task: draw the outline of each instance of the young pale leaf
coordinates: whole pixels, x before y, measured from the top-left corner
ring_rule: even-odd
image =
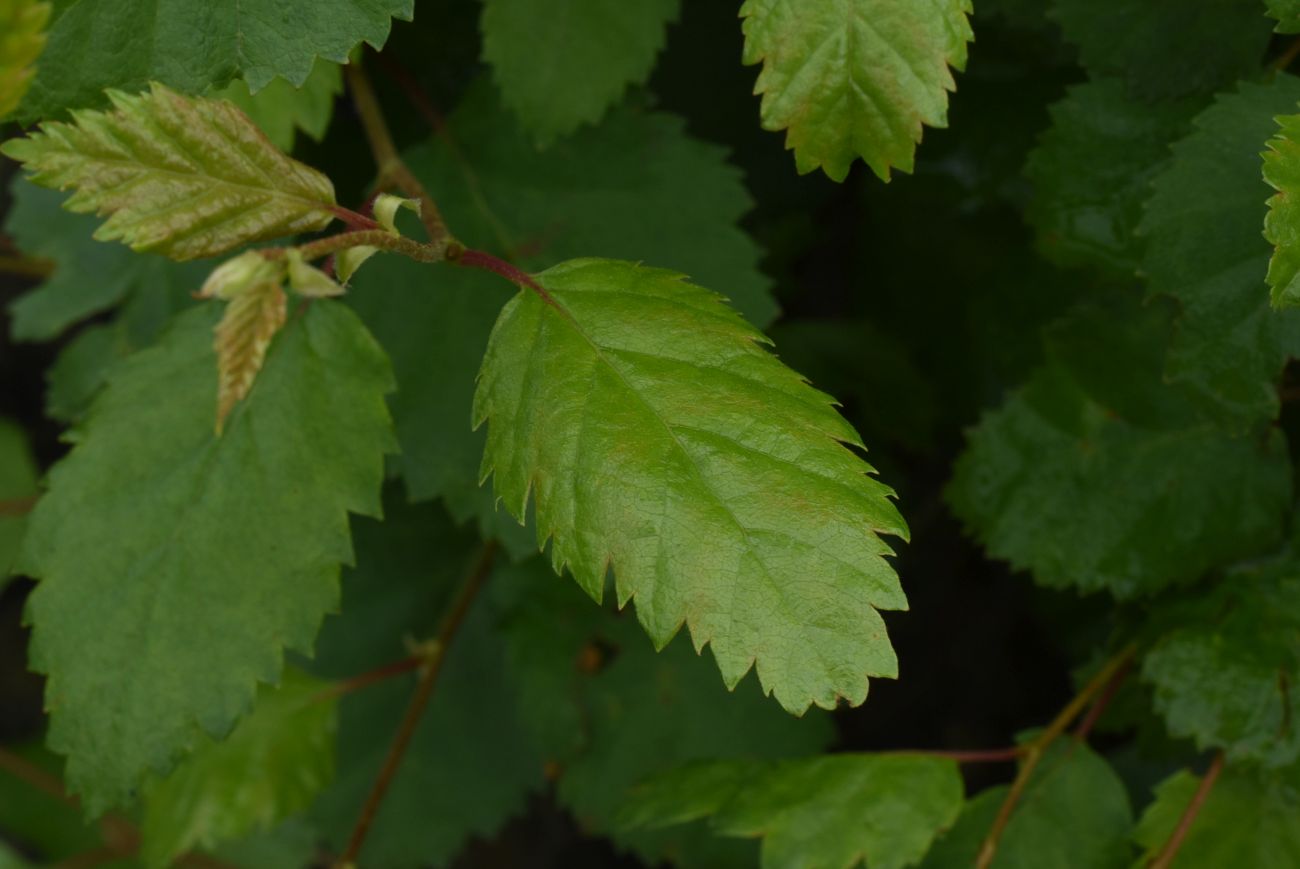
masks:
[[[304,86],[318,58],[344,64],[353,48],[363,41],[379,49],[388,38],[392,18],[411,20],[415,0],[209,0],[175,3],[152,0],[62,0],[63,10],[51,28],[44,61],[18,116],[25,122],[54,117],[69,109],[102,107],[104,89],[139,90],[154,80],[187,94],[207,93],[241,77],[255,95],[279,76],[295,87]]]
[[[850,450],[861,441],[825,397],[760,346],[766,340],[716,296],[675,274],[620,261],[588,259],[556,265],[505,307],[490,339],[475,400],[474,419],[489,424],[482,476],[494,475],[496,493],[521,522],[534,495],[539,543],[552,537],[555,568],[569,567],[582,588],[599,601],[612,566],[620,605],[635,597],[638,618],[660,648],[686,623],[698,649],[710,643],[727,686],[734,686],[755,664],[761,685],[787,709],[800,714],[812,703],[831,709],[842,696],[855,705],[865,700],[869,676],[894,677],[897,664],[878,610],[907,608],[882,533],[906,537],[907,528],[873,469]]]
[[[257,283],[231,299],[226,306],[222,319],[215,329],[215,349],[217,356],[218,391],[216,417],[216,433],[221,435],[227,417],[236,404],[247,396],[264,361],[272,340],[286,322],[287,300],[281,283],[276,280]]]
[[[964,69],[971,35],[969,0],[749,0],[740,7],[745,36],[744,63],[763,65],[754,91],[763,96],[761,113],[764,129],[787,130],[786,147],[794,150],[797,168],[803,174],[821,167],[835,181],[844,180],[854,159],[861,156],[878,176],[887,181],[893,166],[910,173],[924,126],[946,127],[948,92],[956,88],[950,68]]]
[[[209,304],[183,314],[157,347],[133,354],[113,369],[108,386],[77,433],[78,445],[49,475],[50,486],[30,518],[20,567],[41,580],[28,602],[33,668],[47,675],[45,707],[51,711],[50,745],[68,756],[67,780],[92,814],[127,800],[148,769],[162,771],[203,732],[224,734],[253,701],[256,683],[278,680],[285,648],[308,651],[324,612],[336,606],[339,564],[351,560],[348,512],[377,515],[384,454],[394,447],[384,396],[392,384],[383,352],[351,313],[336,302],[318,301],[286,327],[273,344],[253,391],[231,416],[221,439],[212,434],[212,410],[218,394],[212,332],[219,311]]]
[[[24,431],[7,420],[0,419],[0,590],[7,583],[21,544],[26,524],[26,515],[37,492],[37,468]]]
[[[957,765],[953,760],[915,755],[841,754],[777,762],[715,761],[687,766],[642,785],[631,797],[623,816],[631,827],[677,824],[708,817],[720,835],[763,838],[761,865],[766,869],[848,869],[861,863],[873,869],[898,869],[915,864],[925,855],[938,833],[954,823],[963,804],[963,785]]]
[[[279,687],[263,687],[252,711],[224,741],[206,741],[168,776],[145,789],[141,852],[147,866],[170,867],[176,857],[194,848],[210,849],[271,828],[288,817],[306,808],[334,776],[337,699],[316,699],[328,684],[287,667]]]
[[[1124,783],[1108,763],[1082,743],[1060,739],[1048,751],[1031,778],[1003,832],[990,869],[1113,869],[1128,866],[1132,848],[1127,841],[1133,825],[1133,812]],[[966,805],[957,822],[935,845],[921,864],[921,869],[970,869],[975,865],[984,840],[1006,796],[1009,787],[1001,786],[984,791]]]
[[[1208,95],[1260,71],[1271,30],[1258,0],[1129,0],[1049,0],[1050,14],[1059,24],[1065,39],[1079,47],[1079,59],[1093,77],[1122,75],[1131,89],[1146,100],[1160,100],[1196,94]]]
[[[69,210],[110,216],[95,235],[100,240],[120,240],[138,251],[156,251],[179,261],[216,255],[250,242],[324,228],[333,217],[335,203],[332,183],[324,175],[278,152],[250,120],[232,103],[184,96],[156,83],[146,95],[109,94],[115,108],[106,112],[76,111],[73,123],[47,122],[31,137],[5,142],[0,151],[26,165],[35,183],[57,189],[77,188],[65,205]]]
[[[1300,777],[1296,770],[1268,775],[1257,775],[1230,767],[1221,774],[1204,802],[1178,852],[1176,869],[1221,869],[1225,867],[1288,867],[1300,865]],[[1146,851],[1139,865],[1149,865],[1174,832],[1198,789],[1199,779],[1189,771],[1180,771],[1161,783],[1155,790],[1155,799],[1142,816],[1133,835],[1136,843]]]
[[[1269,15],[1277,20],[1276,31],[1280,33],[1300,33],[1300,0],[1266,0]]]
[[[1289,558],[1276,565],[1228,574],[1212,592],[1162,607],[1156,618],[1165,629],[1142,663],[1143,678],[1154,686],[1156,708],[1163,714],[1172,735],[1193,738],[1201,749],[1222,748],[1230,760],[1243,760],[1274,767],[1294,764],[1300,757],[1300,693],[1293,686],[1300,685],[1300,567]]]
[[[212,96],[233,102],[261,129],[275,146],[286,152],[292,151],[299,130],[315,141],[322,140],[333,114],[333,106],[343,87],[341,69],[338,64],[318,59],[305,82],[297,87],[279,76],[255,94],[250,93],[248,83],[239,78]]]
[[[1292,494],[1285,440],[1276,429],[1241,437],[1226,436],[1208,422],[1154,428],[1120,419],[1113,410],[1094,401],[1063,371],[1049,366],[996,410],[988,413],[970,435],[968,449],[958,461],[948,495],[956,515],[970,527],[992,555],[1030,572],[1045,586],[1092,592],[1106,590],[1121,598],[1153,593],[1276,543],[1282,536]]]
[[[45,26],[52,10],[49,3],[36,0],[0,0],[0,120],[16,109],[28,88],[34,72],[32,65],[42,52],[46,42]]]
[[[209,266],[197,263],[174,263],[161,256],[139,256],[124,247],[96,242],[93,237],[98,222],[93,216],[72,214],[61,207],[62,195],[17,177],[11,187],[12,205],[5,223],[5,230],[25,254],[47,260],[54,270],[40,285],[17,298],[9,307],[11,336],[20,341],[48,341],[84,318],[149,295],[173,300],[188,299],[201,285]]]
[[[505,103],[539,142],[546,144],[586,123],[597,122],[610,106],[618,101],[629,85],[645,83],[666,40],[667,25],[676,17],[681,0],[486,0],[482,16],[483,56],[492,66]]]
[[[1276,118],[1281,131],[1268,142],[1268,151],[1263,154],[1263,173],[1265,181],[1279,192],[1269,200],[1269,211],[1265,219],[1265,236],[1275,247],[1266,278],[1271,289],[1271,300],[1274,308],[1300,307],[1300,205],[1295,201],[1300,192],[1300,114]]]
[[[1278,382],[1287,357],[1300,355],[1300,313],[1270,311],[1266,281],[1270,248],[1260,231],[1265,219],[1270,188],[1260,177],[1260,148],[1277,130],[1273,117],[1295,110],[1300,98],[1300,79],[1282,72],[1267,84],[1242,83],[1236,92],[1221,95],[1195,119],[1193,132],[1172,147],[1172,157],[1155,180],[1140,231],[1147,236],[1142,266],[1153,294],[1166,294],[1178,300],[1183,312],[1166,362],[1166,377],[1193,389],[1202,407],[1222,424],[1240,432],[1278,414]]]

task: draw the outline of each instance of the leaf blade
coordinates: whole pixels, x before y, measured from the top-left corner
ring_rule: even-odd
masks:
[[[158,346],[134,354],[115,367],[71,454],[50,473],[49,488],[31,518],[21,566],[40,580],[28,603],[33,668],[48,674],[46,704],[51,711],[50,745],[68,756],[67,779],[92,814],[125,800],[148,769],[163,771],[200,732],[223,734],[252,701],[256,683],[277,680],[285,648],[308,651],[324,612],[336,605],[338,566],[352,558],[347,514],[376,515],[384,454],[393,447],[384,395],[392,383],[385,357],[357,320],[337,303],[317,302],[281,332],[250,396],[232,415],[221,439],[211,432],[217,382],[211,334],[216,312],[208,305],[183,314]],[[140,448],[140,431],[151,433],[147,451]]]
[[[710,643],[726,684],[732,687],[756,664],[761,685],[787,709],[800,714],[812,703],[832,709],[841,696],[856,704],[865,700],[868,676],[894,676],[897,664],[878,610],[906,608],[905,599],[885,556],[893,553],[878,535],[907,536],[905,524],[870,467],[847,448],[859,438],[824,397],[758,345],[765,340],[715,296],[667,272],[616,261],[577,259],[537,276],[543,291],[518,295],[503,311],[489,341],[475,401],[475,422],[490,422],[482,475],[493,474],[495,489],[515,518],[523,519],[530,494],[535,499],[539,543],[553,536],[553,564],[571,569],[580,586],[599,601],[608,567],[613,567],[620,605],[635,597],[639,621],[660,648],[686,623],[698,649]],[[604,403],[596,420],[590,414],[593,395]]]
[[[766,130],[787,130],[787,148],[795,150],[796,165],[802,174],[821,167],[832,180],[843,181],[853,160],[860,155],[881,179],[888,181],[891,166],[910,173],[923,126],[946,127],[948,92],[956,89],[950,68],[961,70],[965,66],[968,43],[973,37],[968,18],[972,8],[969,0],[941,0],[918,4],[902,0],[747,0],[741,8],[745,36],[744,63],[763,64],[754,92],[763,96],[761,115]]]
[[[64,206],[73,212],[96,212],[109,218],[95,234],[100,241],[120,240],[137,251],[157,251],[179,261],[216,255],[250,242],[324,228],[332,220],[335,203],[333,185],[324,175],[278,152],[249,119],[230,102],[185,97],[157,83],[146,95],[109,92],[115,109],[103,112],[77,111],[72,123],[48,122],[33,136],[4,143],[0,151],[26,165],[35,184],[61,189],[77,188]]]

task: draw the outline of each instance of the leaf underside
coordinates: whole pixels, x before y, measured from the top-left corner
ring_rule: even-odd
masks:
[[[339,565],[352,560],[348,513],[378,515],[384,455],[393,445],[384,396],[392,384],[386,358],[354,316],[337,302],[317,301],[278,335],[252,392],[230,417],[222,438],[212,432],[218,380],[211,336],[217,312],[212,304],[184,313],[156,347],[136,353],[114,368],[105,391],[78,432],[76,448],[50,474],[48,490],[31,516],[21,567],[40,581],[28,601],[32,668],[46,674],[51,747],[68,756],[67,780],[92,815],[127,800],[149,768],[161,772],[204,731],[222,736],[252,702],[257,682],[277,682],[285,648],[309,652],[323,613],[337,605]]]
[[[47,122],[31,137],[7,141],[0,151],[25,164],[35,184],[58,189],[77,188],[64,207],[76,212],[94,212],[109,217],[95,235],[101,241],[119,240],[138,251],[155,251],[180,261],[217,255],[247,243],[324,228],[332,220],[335,201],[332,183],[324,175],[278,151],[240,110],[229,102],[183,96],[156,83],[146,95],[109,92],[115,109],[106,112],[76,111],[72,123]]]
[[[831,709],[842,696],[856,705],[866,698],[868,676],[895,676],[897,663],[878,610],[907,607],[880,534],[907,536],[906,526],[871,468],[847,447],[861,442],[827,398],[760,346],[765,339],[716,296],[669,272],[611,260],[575,260],[539,274],[540,292],[526,291],[506,305],[489,341],[475,402],[475,421],[490,421],[483,470],[514,517],[523,519],[530,494],[535,500],[539,543],[553,537],[552,560],[557,569],[568,566],[583,589],[599,601],[611,567],[620,605],[635,597],[637,617],[660,648],[686,623],[697,649],[710,643],[726,684],[732,687],[755,665],[763,688],[791,712],[802,713],[812,703]]]
[[[744,63],[763,65],[754,92],[762,95],[761,118],[766,130],[787,130],[786,146],[794,150],[797,168],[803,174],[821,167],[832,180],[844,180],[854,159],[861,156],[878,176],[888,181],[892,167],[912,172],[915,148],[922,138],[923,126],[946,127],[948,92],[956,89],[951,68],[964,69],[972,31],[968,20],[970,0],[748,0],[740,8],[745,36]]]

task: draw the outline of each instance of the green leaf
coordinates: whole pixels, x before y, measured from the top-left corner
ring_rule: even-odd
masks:
[[[562,145],[538,152],[512,116],[498,107],[491,89],[481,82],[449,120],[447,131],[457,148],[440,139],[406,154],[407,162],[437,197],[445,216],[466,245],[499,253],[529,269],[574,256],[597,255],[675,265],[708,285],[726,287],[734,303],[756,326],[766,326],[776,314],[767,279],[758,268],[762,250],[736,225],[752,205],[738,171],[726,163],[724,150],[687,137],[681,120],[671,115],[615,109],[599,127],[579,131]],[[392,356],[400,387],[390,400],[403,450],[397,462],[413,499],[445,498],[458,519],[475,518],[488,535],[505,537],[518,556],[534,551],[533,542],[505,512],[497,510],[489,489],[478,486],[477,468],[483,452],[484,433],[471,430],[474,379],[494,321],[511,294],[500,279],[468,269],[436,269],[387,255],[376,259],[357,274],[349,299]],[[402,305],[389,303],[395,292],[402,294]]]
[[[1300,235],[1300,213],[1294,200],[1300,189],[1300,114],[1276,118],[1281,131],[1268,142],[1268,149],[1263,156],[1263,173],[1265,181],[1279,192],[1269,200],[1269,211],[1265,219],[1265,238],[1276,247],[1267,272],[1267,280],[1271,290],[1271,302],[1276,309],[1300,306]]]
[[[1266,0],[1269,15],[1277,20],[1276,32],[1289,34],[1300,33],[1300,0]]]
[[[1133,813],[1123,783],[1108,763],[1082,743],[1065,740],[1052,745],[1031,778],[1003,832],[990,869],[1114,869],[1128,865],[1131,850],[1127,840],[1133,824]],[[953,829],[937,842],[921,865],[921,869],[966,869],[974,865],[983,842],[1007,794],[1007,785],[987,789],[967,804]]]
[[[332,118],[334,102],[343,90],[341,68],[335,63],[317,60],[305,82],[298,87],[283,78],[277,77],[255,94],[250,93],[248,84],[239,78],[212,96],[233,102],[262,130],[276,147],[286,152],[292,151],[299,129],[317,142],[323,138]]]
[[[739,761],[705,763],[689,766],[648,782],[634,796],[626,809],[627,822],[635,826],[670,824],[711,816],[713,829],[724,836],[763,837],[762,866],[766,869],[833,867],[846,869],[862,863],[874,869],[897,869],[914,864],[924,856],[937,834],[955,821],[963,803],[963,784],[955,761],[917,755],[840,754],[828,756],[763,763]]]
[[[1217,780],[1181,845],[1176,863],[1178,869],[1219,869],[1226,866],[1276,867],[1300,865],[1300,825],[1295,822],[1300,813],[1300,790],[1293,771],[1290,782],[1280,775],[1260,776],[1230,767]],[[1134,833],[1135,842],[1145,850],[1143,865],[1160,852],[1178,824],[1198,787],[1199,779],[1189,771],[1180,771],[1156,787],[1155,800],[1144,813]]]
[[[224,741],[202,744],[165,779],[146,787],[141,831],[145,864],[158,867],[170,866],[177,856],[196,848],[208,849],[266,830],[307,807],[333,777],[337,706],[335,699],[319,700],[316,696],[328,685],[288,667],[278,688],[263,687],[252,711]]]
[[[1172,736],[1193,738],[1200,749],[1223,748],[1230,760],[1245,760],[1272,766],[1286,766],[1300,759],[1300,694],[1293,686],[1300,685],[1300,567],[1289,557],[1276,564],[1230,573],[1210,591],[1164,605],[1155,617],[1165,630],[1143,660],[1142,675],[1155,688],[1155,705],[1165,719]]]
[[[16,561],[26,527],[26,514],[29,500],[37,494],[38,471],[24,431],[6,419],[0,418],[0,590],[6,585]]]
[[[947,496],[955,512],[993,556],[1029,571],[1041,585],[1091,592],[1105,589],[1120,599],[1147,594],[1197,577],[1216,566],[1256,553],[1281,539],[1292,490],[1285,439],[1276,429],[1232,438],[1206,422],[1153,428],[1124,420],[1089,396],[1061,369],[1049,366],[980,422],[956,466]]]
[[[125,248],[96,242],[93,237],[97,222],[93,217],[71,213],[61,208],[62,195],[17,178],[11,188],[13,203],[4,228],[26,255],[48,259],[54,266],[54,273],[34,289],[19,297],[10,305],[12,337],[22,341],[44,341],[54,338],[77,321],[111,308],[141,292],[186,298],[201,287],[207,268],[198,264],[177,264],[159,256],[140,256]]]
[[[53,117],[69,109],[103,107],[105,88],[137,91],[156,81],[187,94],[202,94],[242,77],[254,95],[280,76],[295,88],[306,83],[317,57],[341,64],[362,40],[378,50],[388,38],[392,18],[411,20],[415,0],[316,0],[305,4],[296,0],[217,0],[201,3],[169,3],[151,0],[63,0],[64,10],[52,24],[44,61],[17,117],[24,122]]]
[[[482,21],[484,59],[492,65],[505,104],[517,114],[524,127],[543,145],[597,120],[623,96],[628,86],[645,83],[666,40],[667,25],[677,17],[680,0],[642,0],[632,3],[618,0],[485,0]]]
[[[1028,215],[1037,232],[1039,247],[1050,259],[1065,265],[1096,264],[1130,277],[1137,269],[1141,250],[1136,233],[1153,178],[1167,157],[1169,143],[1189,130],[1191,117],[1200,106],[1200,100],[1186,99],[1149,105],[1132,98],[1119,78],[1103,78],[1072,87],[1050,110],[1052,123],[1029,158],[1024,173],[1035,189]]]
[[[1269,189],[1259,176],[1260,145],[1275,131],[1274,115],[1294,110],[1300,98],[1300,79],[1281,73],[1270,84],[1242,84],[1236,92],[1221,96],[1195,120],[1195,132],[1173,146],[1173,159],[1155,181],[1141,229],[1148,236],[1143,264],[1152,294],[1166,294],[1178,300],[1183,310],[1166,366],[1166,377],[1191,388],[1204,408],[1223,424],[1239,431],[1278,414],[1277,387],[1285,360],[1300,349],[1300,317],[1291,312],[1281,315],[1270,310],[1264,279],[1268,269],[1269,244],[1261,235]]]
[[[1169,99],[1194,94],[1209,94],[1261,71],[1271,29],[1256,0],[1199,0],[1193,4],[1181,0],[1052,0],[1050,14],[1060,25],[1066,40],[1078,46],[1080,61],[1094,78],[1121,75],[1135,93],[1149,100]]]
[[[475,399],[476,423],[490,422],[482,471],[512,514],[522,522],[530,495],[535,499],[539,544],[553,537],[552,561],[557,570],[567,566],[591,597],[601,599],[607,570],[614,569],[619,606],[636,597],[638,619],[660,648],[686,623],[697,649],[710,643],[726,684],[733,687],[756,664],[760,684],[789,711],[801,714],[812,703],[831,709],[841,697],[856,705],[866,698],[868,676],[896,676],[897,664],[878,609],[904,609],[906,602],[879,535],[907,536],[906,525],[871,468],[848,448],[861,442],[825,397],[760,346],[766,340],[717,297],[674,274],[617,260],[574,260],[537,275],[538,291],[524,290],[503,311],[490,339]]]
[[[52,9],[49,3],[35,0],[0,0],[0,119],[4,118],[16,109],[27,91],[34,73],[33,64],[40,55],[46,44],[45,27]]]
[[[878,176],[887,181],[892,167],[911,173],[915,149],[922,137],[923,125],[946,127],[948,92],[956,88],[950,68],[964,69],[972,33],[969,22],[971,0],[938,0],[919,4],[909,0],[747,0],[741,7],[745,37],[744,63],[764,65],[754,90],[763,97],[761,111],[763,128],[774,131],[787,130],[786,147],[793,150],[800,174],[822,168],[832,180],[843,181],[853,160],[861,156]]]
[[[135,354],[113,369],[108,387],[81,428],[73,452],[50,473],[50,488],[31,517],[21,567],[41,580],[28,602],[33,668],[48,675],[45,707],[51,711],[50,746],[69,756],[67,779],[92,814],[125,801],[149,768],[162,772],[204,732],[223,735],[252,702],[256,683],[277,681],[284,648],[309,650],[323,613],[336,605],[338,565],[352,558],[347,513],[377,514],[383,455],[394,447],[382,395],[392,386],[386,358],[353,316],[337,303],[318,301],[286,327],[272,347],[254,390],[230,418],[221,439],[211,431],[218,382],[211,334],[218,313],[209,305],[184,314],[158,346]]]
[[[246,116],[229,102],[185,97],[156,83],[148,94],[135,96],[110,91],[113,112],[75,112],[73,123],[47,122],[31,137],[5,142],[0,151],[25,164],[35,184],[58,189],[78,188],[65,204],[70,211],[110,216],[94,236],[101,241],[120,240],[137,251],[156,251],[179,261],[217,255],[250,242],[321,229],[332,220],[335,207],[333,186],[327,177],[277,151]]]

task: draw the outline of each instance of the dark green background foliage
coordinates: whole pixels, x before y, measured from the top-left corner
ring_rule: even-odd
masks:
[[[901,604],[879,554],[887,544],[908,610],[883,612],[899,676],[882,633],[817,693],[775,664],[789,665],[804,636],[696,652],[697,611],[650,607],[667,563],[691,567],[669,590],[702,593],[709,547],[689,551],[667,521],[653,533],[678,544],[671,557],[606,582],[605,561],[583,560],[642,525],[613,528],[562,515],[547,449],[521,438],[564,401],[566,321],[492,274],[379,254],[357,273],[342,301],[316,300],[275,338],[254,390],[228,420],[222,439],[209,440],[216,387],[212,303],[193,298],[214,263],[179,263],[91,238],[98,223],[0,160],[0,867],[48,866],[110,845],[103,865],[162,866],[200,851],[230,867],[327,867],[346,847],[418,676],[409,672],[338,692],[339,685],[403,658],[436,634],[467,574],[484,576],[359,858],[360,867],[972,866],[1017,775],[1014,762],[964,763],[904,751],[969,751],[1029,744],[1107,660],[1134,649],[1084,738],[1048,744],[1005,826],[991,866],[1128,869],[1165,849],[1205,775],[1213,787],[1173,865],[1300,869],[1300,530],[1293,473],[1300,440],[1300,314],[1269,306],[1270,256],[1296,259],[1299,184],[1276,199],[1260,172],[1277,116],[1300,114],[1300,81],[1290,70],[1300,9],[1290,0],[975,0],[968,60],[942,120],[943,60],[960,67],[961,29],[944,29],[928,102],[876,152],[796,125],[786,151],[779,114],[756,95],[736,4],[700,0],[248,0],[249,41],[225,3],[59,0],[31,90],[6,122],[3,139],[39,120],[102,107],[104,88],[136,92],[155,80],[185,95],[230,95],[278,144],[334,181],[338,203],[360,209],[373,191],[374,163],[352,94],[336,65],[364,63],[405,161],[467,246],[507,259],[538,277],[565,304],[566,259],[612,257],[687,275],[723,294],[749,326],[701,292],[684,303],[714,330],[671,349],[698,369],[679,385],[688,423],[725,404],[741,451],[767,435],[738,382],[751,326],[769,335],[779,359],[837,400],[911,531],[862,544],[872,557],[866,596],[842,610]],[[862,462],[830,439],[826,403],[774,364],[767,387],[805,424],[795,442],[854,480]],[[809,0],[791,45],[815,38],[817,15],[865,15],[914,0]],[[607,308],[604,353],[655,341],[666,324]],[[510,379],[520,329],[553,380],[529,392]],[[106,824],[31,784],[33,768],[65,781]],[[627,265],[582,268],[678,292],[667,274]],[[903,530],[876,501],[850,519],[883,535]],[[1275,141],[1269,181],[1286,189],[1290,140]],[[732,622],[779,607],[757,596],[722,612]],[[798,0],[749,0],[743,14],[775,16]],[[619,466],[650,488],[670,463]],[[587,452],[615,462],[622,444],[593,434]],[[750,502],[806,469],[763,476]],[[963,22],[966,4],[950,0],[921,5]],[[563,483],[601,504],[601,479]],[[473,429],[476,378],[496,322]],[[485,443],[497,483],[480,486]],[[928,123],[909,174],[907,144]],[[843,623],[823,612],[820,643]],[[399,214],[399,229],[420,234],[417,219]]]

